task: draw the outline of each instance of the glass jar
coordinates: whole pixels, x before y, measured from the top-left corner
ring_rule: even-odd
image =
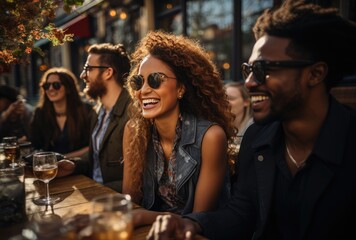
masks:
[[[9,161],[5,160],[0,165],[0,228],[6,226],[16,223],[22,222],[26,220],[26,209],[25,204],[26,200],[25,193],[25,186],[24,179],[25,181],[24,172],[24,165],[18,165],[14,166],[9,163]]]
[[[0,162],[6,161],[5,160],[4,145],[4,143],[0,143]]]

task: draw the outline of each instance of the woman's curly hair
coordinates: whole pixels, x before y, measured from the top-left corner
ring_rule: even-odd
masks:
[[[350,74],[354,71],[356,66],[354,58],[356,54],[356,24],[341,17],[336,8],[325,8],[311,3],[307,4],[301,0],[286,0],[280,8],[276,9],[267,9],[257,20],[253,29],[256,40],[266,34],[291,39],[291,43],[287,51],[290,56],[302,59],[308,59],[316,61],[323,61],[329,66],[328,74],[325,80],[326,88],[329,89],[337,84],[345,75]]]
[[[218,124],[223,128],[227,136],[228,142],[230,142],[234,132],[232,123],[234,118],[230,110],[230,106],[223,86],[223,82],[215,65],[210,58],[209,54],[201,47],[199,43],[183,36],[178,36],[160,31],[154,31],[148,33],[138,44],[135,51],[131,56],[132,68],[128,79],[137,74],[141,62],[148,54],[164,62],[171,68],[175,75],[179,84],[185,85],[185,92],[183,97],[179,102],[181,112],[190,113]],[[124,163],[130,163],[130,170],[134,178],[131,183],[133,187],[139,194],[141,193],[142,175],[144,168],[148,141],[151,137],[150,129],[151,124],[150,120],[142,118],[141,108],[137,99],[135,99],[133,90],[128,83],[127,87],[133,99],[130,123],[131,130],[133,135],[128,154],[131,159]],[[228,158],[231,151],[228,149]]]

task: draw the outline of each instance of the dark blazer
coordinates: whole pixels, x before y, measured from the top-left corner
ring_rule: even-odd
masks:
[[[356,156],[355,152],[356,146],[356,112],[340,104],[331,98],[328,114],[322,127],[307,164],[309,174],[304,188],[305,197],[301,200],[300,239],[354,239],[356,235],[354,227],[356,214]],[[241,147],[238,165],[238,177],[237,182],[234,186],[234,192],[232,199],[226,207],[214,212],[187,215],[188,217],[194,219],[200,223],[206,236],[212,239],[267,239],[266,233],[268,229],[267,224],[273,203],[276,167],[276,162],[284,159],[284,137],[280,121],[264,126],[252,125],[245,134]]]
[[[101,144],[99,152],[100,163],[103,179],[103,184],[119,192],[123,191],[122,190],[123,168],[123,151],[122,147],[123,141],[123,134],[125,125],[129,118],[128,115],[128,107],[131,102],[131,98],[126,89],[123,89],[112,110],[112,117]],[[89,154],[88,158],[89,162],[85,161],[77,162],[75,173],[84,173],[90,177],[92,177],[93,171],[93,148],[92,137],[90,140]],[[91,123],[90,132],[92,133],[95,126],[98,120],[97,115],[92,118]],[[100,109],[99,105],[98,109]]]

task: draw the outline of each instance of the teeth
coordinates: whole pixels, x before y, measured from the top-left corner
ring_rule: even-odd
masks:
[[[263,101],[269,99],[269,97],[265,96],[260,96],[262,95],[258,96],[251,96],[251,99],[252,103],[257,102]]]
[[[145,105],[151,104],[155,104],[159,102],[157,99],[146,99],[142,100],[142,103]]]

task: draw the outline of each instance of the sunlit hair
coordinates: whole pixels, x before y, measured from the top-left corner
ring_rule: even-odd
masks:
[[[338,10],[334,8],[323,8],[314,4],[306,4],[304,1],[288,0],[283,3],[282,7],[276,10],[267,9],[258,19],[253,29],[256,40],[266,34],[291,39],[291,42],[287,50],[287,54],[297,59],[308,59],[316,61],[322,61],[328,64],[328,74],[325,80],[326,89],[329,89],[342,79],[346,75],[351,73],[355,70],[356,40],[356,24],[343,18],[338,14]]]
[[[130,61],[127,53],[125,47],[121,44],[114,45],[109,43],[103,43],[101,44],[94,44],[89,47],[88,52],[90,54],[96,54],[100,55],[99,61],[102,66],[108,66],[114,69],[114,75],[117,83],[122,87],[125,83],[127,75],[130,70]]]
[[[52,126],[53,132],[52,140],[54,141],[58,139],[60,135],[60,130],[57,126],[55,110],[53,104],[46,95],[45,91],[42,86],[47,82],[49,76],[53,75],[57,75],[60,81],[65,89],[66,103],[66,109],[68,130],[69,140],[69,145],[71,148],[78,142],[82,139],[83,135],[80,131],[80,129],[88,129],[89,127],[88,122],[85,118],[87,117],[83,102],[82,101],[79,94],[79,87],[77,78],[72,72],[65,68],[49,68],[43,75],[41,79],[39,84],[40,88],[40,99],[38,105],[39,108],[42,108],[45,116],[44,122]],[[84,126],[82,128],[78,126]]]
[[[159,31],[149,33],[139,42],[135,51],[132,55],[132,68],[128,80],[133,75],[138,73],[139,65],[146,56],[150,55],[166,63],[173,71],[177,79],[178,83],[185,86],[185,92],[182,99],[179,100],[180,111],[190,113],[200,117],[219,124],[224,130],[229,142],[233,134],[233,125],[232,127],[233,116],[230,111],[230,107],[220,75],[215,65],[210,58],[208,53],[196,42],[183,36],[177,36]],[[125,160],[125,164],[130,162],[130,168],[133,178],[131,183],[138,193],[141,194],[142,175],[145,163],[145,157],[147,149],[147,144],[151,136],[150,128],[151,124],[150,120],[142,118],[141,109],[138,101],[135,97],[134,92],[128,84],[127,87],[133,99],[133,107],[130,121],[134,136],[130,146],[129,161]],[[228,152],[230,158],[230,149]]]
[[[241,118],[241,122],[245,122],[246,120],[250,119],[252,115],[252,111],[250,97],[248,90],[245,86],[243,82],[229,82],[225,84],[225,89],[229,87],[237,88],[239,91],[244,101],[247,101],[247,99],[250,103],[250,105],[244,107],[243,117]]]

